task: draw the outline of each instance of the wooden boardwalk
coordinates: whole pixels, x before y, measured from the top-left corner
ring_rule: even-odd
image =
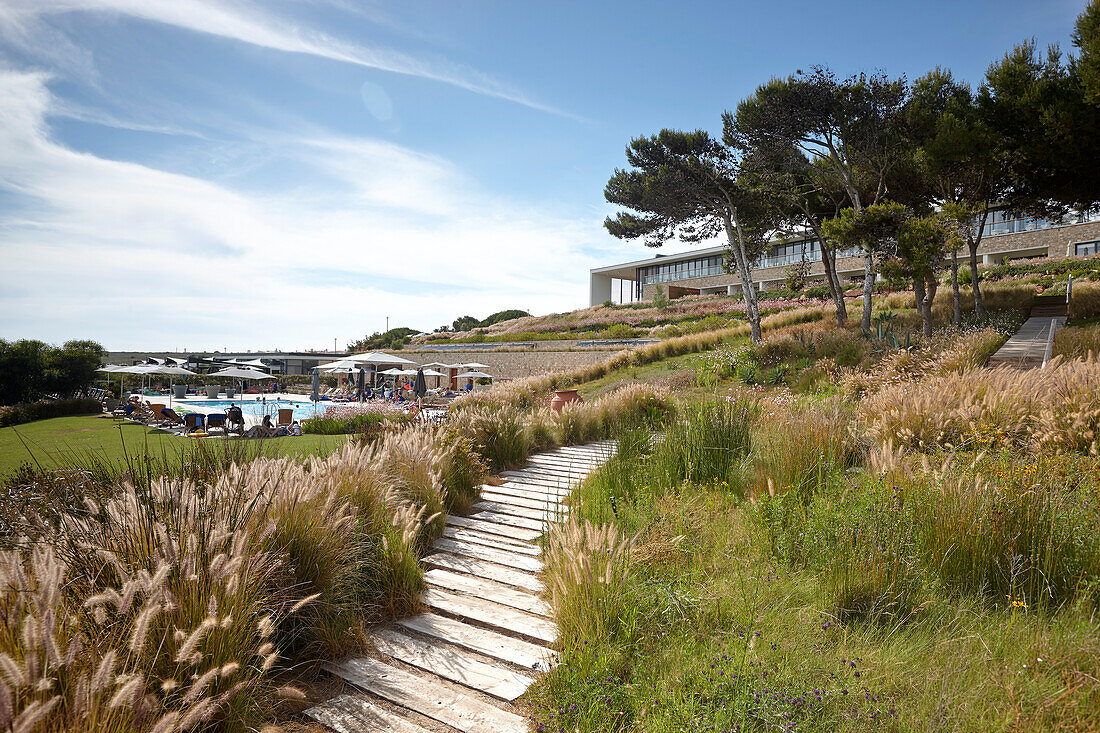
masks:
[[[1065,296],[1036,296],[1029,317],[1020,328],[988,361],[989,367],[1005,365],[1022,369],[1042,367],[1050,357],[1049,348],[1053,341],[1053,336],[1066,321],[1066,309]]]
[[[503,472],[501,485],[482,485],[482,496],[469,517],[448,516],[445,529],[423,561],[427,568],[421,601],[425,612],[376,630],[372,635],[374,653],[328,666],[330,671],[357,689],[305,711],[308,716],[339,733],[363,731],[501,733],[527,731],[527,721],[509,705],[532,685],[538,673],[547,671],[556,661],[552,647],[558,635],[548,604],[538,596],[542,590],[540,548],[535,543],[549,523],[568,515],[560,502],[587,474],[607,461],[616,450],[612,442],[601,442],[564,448],[532,456],[524,470]]]

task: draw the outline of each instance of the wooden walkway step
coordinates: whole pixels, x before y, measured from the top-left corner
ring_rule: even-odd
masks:
[[[513,713],[505,711],[490,703],[459,692],[393,666],[368,658],[351,659],[329,668],[333,673],[360,688],[408,709],[467,733],[526,733],[528,727],[525,719]]]
[[[508,701],[516,699],[533,683],[534,679],[511,671],[506,668],[482,662],[463,652],[444,645],[435,645],[393,629],[385,628],[372,633],[372,643],[379,652],[408,664],[434,673],[439,676]]]
[[[442,536],[433,542],[432,552],[421,560],[427,568],[421,602],[427,611],[372,632],[373,655],[349,659],[328,668],[361,692],[338,696],[306,711],[306,715],[339,733],[358,731],[387,731],[415,733],[446,728],[467,733],[515,733],[528,730],[527,720],[507,707],[534,683],[534,674],[549,671],[558,658],[551,648],[559,633],[551,618],[551,608],[538,594],[543,591],[541,548],[535,543],[549,523],[569,514],[561,503],[572,489],[613,455],[617,446],[607,440],[589,445],[564,448],[531,457],[530,465],[519,471],[505,472],[501,485],[485,484],[470,517],[447,516]]]

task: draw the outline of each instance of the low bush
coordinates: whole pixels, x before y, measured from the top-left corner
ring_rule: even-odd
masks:
[[[51,400],[18,404],[13,406],[0,406],[0,427],[7,427],[44,419],[77,415],[98,414],[102,412],[102,405],[98,400],[87,398],[76,398],[72,399]]]
[[[371,440],[380,434],[385,424],[407,422],[407,417],[404,412],[390,403],[371,402],[344,403],[327,406],[321,415],[303,421],[302,426],[303,434],[332,435],[357,434]]]

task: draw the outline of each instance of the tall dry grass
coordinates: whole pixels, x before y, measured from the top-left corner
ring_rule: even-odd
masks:
[[[752,464],[754,486],[757,494],[781,494],[795,497],[799,503],[805,504],[826,487],[833,473],[844,470],[856,464],[859,452],[850,430],[853,409],[835,398],[822,405],[797,407],[764,415],[756,423],[752,436]]]
[[[866,399],[860,406],[858,414],[866,435],[874,443],[890,443],[920,451],[987,444],[991,439],[1003,444],[1060,452],[1097,453],[1100,424],[1100,361],[1093,357],[1085,360],[1063,361],[1057,357],[1043,369],[1020,371],[1007,367],[992,369],[974,369],[933,376],[917,384],[896,384]]]
[[[1078,320],[1100,316],[1100,284],[1091,282],[1075,283],[1072,289],[1071,301],[1069,305],[1069,317],[1073,319]]]
[[[1073,326],[1065,327],[1056,332],[1051,355],[1064,357],[1065,359],[1086,358],[1091,354],[1100,354],[1100,325],[1090,325],[1086,326]]]
[[[29,518],[13,549],[0,555],[0,730],[172,731],[196,729],[242,730],[256,727],[265,718],[265,700],[273,697],[272,674],[319,655],[334,655],[359,644],[362,624],[417,610],[421,581],[418,554],[438,531],[450,484],[466,489],[484,470],[474,453],[432,428],[413,428],[383,437],[372,446],[347,445],[337,454],[300,463],[287,459],[258,459],[201,482],[169,475],[144,484],[124,480],[103,501],[88,503],[84,511]]]
[[[580,639],[597,639],[612,635],[630,616],[628,588],[630,572],[629,552],[634,539],[622,535],[614,524],[599,525],[571,518],[565,522],[551,525],[548,537],[546,581],[554,614],[563,638]]]
[[[633,366],[641,366],[680,355],[706,351],[732,338],[747,337],[750,332],[749,325],[744,325],[672,338],[619,353],[601,362],[571,370],[533,376],[499,383],[487,390],[468,394],[457,399],[452,408],[452,413],[496,406],[509,405],[519,410],[548,405],[554,390],[569,388],[599,379],[617,370]],[[762,331],[772,331],[800,324],[819,321],[829,316],[831,305],[787,310],[764,317],[761,322]]]

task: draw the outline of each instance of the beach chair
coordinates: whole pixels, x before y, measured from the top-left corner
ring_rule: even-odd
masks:
[[[289,426],[293,421],[293,408],[278,408],[278,416],[276,424],[276,427],[285,426]]]
[[[227,433],[226,420],[227,417],[225,413],[213,413],[205,415],[206,431],[210,432],[215,429],[219,429]]]
[[[189,432],[206,427],[205,426],[205,415],[201,413],[191,413],[184,415],[184,425]]]
[[[162,418],[161,424],[169,427],[184,426],[185,422],[183,418],[171,408],[164,408],[159,411]]]

